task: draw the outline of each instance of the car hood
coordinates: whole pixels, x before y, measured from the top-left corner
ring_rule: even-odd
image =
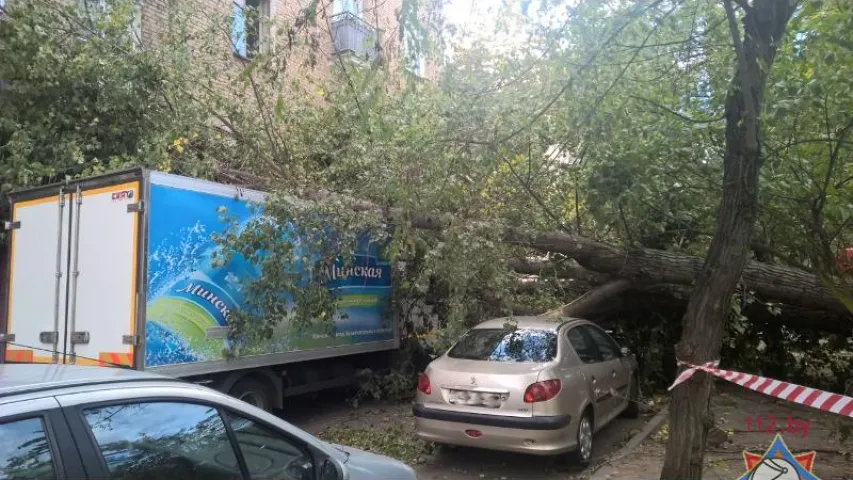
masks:
[[[388,457],[371,453],[354,448],[334,444],[330,444],[336,451],[342,453],[340,459],[344,464],[350,480],[373,480],[378,479],[411,480],[417,480],[414,470],[406,464]]]

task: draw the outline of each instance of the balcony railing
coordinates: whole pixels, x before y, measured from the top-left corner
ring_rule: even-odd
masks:
[[[365,60],[375,60],[379,54],[377,46],[377,29],[352,13],[346,12],[333,16],[331,20],[331,26],[334,51],[336,55],[350,54]]]

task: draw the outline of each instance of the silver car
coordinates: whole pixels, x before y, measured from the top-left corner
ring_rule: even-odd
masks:
[[[469,331],[443,355],[431,362],[419,379],[416,403],[413,408],[417,434],[423,439],[434,442],[542,455],[554,455],[571,452],[578,463],[589,463],[592,457],[593,435],[619,415],[638,416],[638,381],[636,361],[627,349],[623,349],[604,331],[593,323],[578,319],[554,319],[539,317],[515,317],[485,321]]]
[[[262,480],[353,480],[386,479],[416,480],[416,475],[411,468],[395,460],[350,448],[328,444],[257,408],[208,388],[161,376],[132,370],[62,365],[0,365],[0,479],[33,478],[159,480],[218,480],[255,479]]]

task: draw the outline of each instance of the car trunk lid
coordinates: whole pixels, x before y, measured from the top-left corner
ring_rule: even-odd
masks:
[[[472,413],[526,417],[532,416],[532,406],[523,401],[524,392],[528,385],[536,382],[541,371],[546,367],[548,363],[514,363],[472,360],[442,357],[431,364],[426,373],[433,388],[428,407]]]

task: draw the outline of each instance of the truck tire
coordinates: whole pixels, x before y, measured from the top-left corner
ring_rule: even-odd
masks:
[[[267,411],[272,411],[273,405],[270,388],[266,383],[252,377],[244,377],[236,382],[231,388],[228,395]]]

